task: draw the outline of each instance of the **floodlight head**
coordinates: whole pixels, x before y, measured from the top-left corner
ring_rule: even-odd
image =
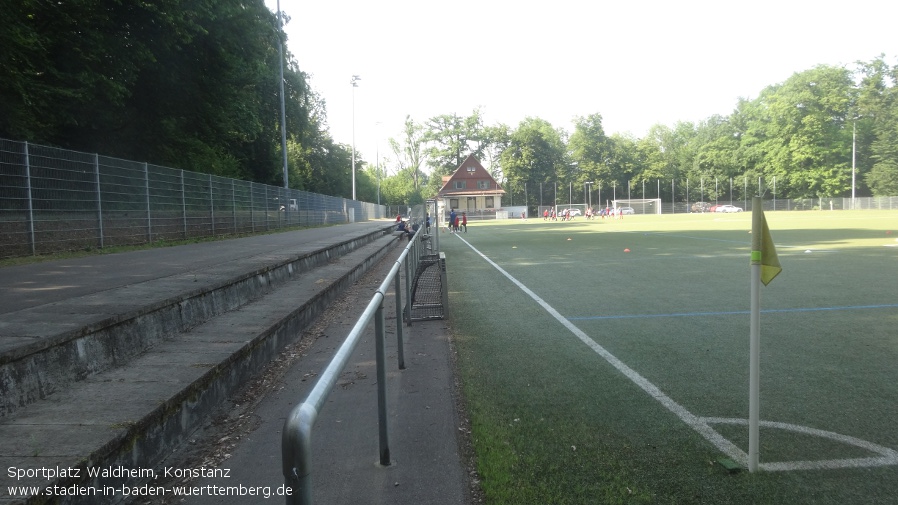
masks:
[[[361,80],[360,76],[356,75],[353,75],[351,81],[352,86],[354,87],[358,87],[357,82]]]

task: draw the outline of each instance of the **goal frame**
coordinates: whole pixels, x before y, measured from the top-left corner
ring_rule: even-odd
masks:
[[[580,203],[572,203],[570,204],[557,204],[554,208],[556,212],[563,211],[567,209],[577,209],[581,212],[580,216],[584,216],[588,207],[588,204]],[[551,210],[553,208],[550,206],[546,206]]]
[[[612,200],[613,208],[627,207],[631,207],[635,210],[636,214],[662,214],[662,200],[659,198],[650,198],[648,199],[618,199]]]

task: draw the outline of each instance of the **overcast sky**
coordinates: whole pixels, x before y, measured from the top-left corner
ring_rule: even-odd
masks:
[[[721,0],[642,1],[558,0],[541,2],[485,0],[430,2],[423,0],[280,0],[280,7],[291,19],[286,28],[289,48],[301,70],[311,75],[311,86],[325,99],[331,134],[337,142],[355,146],[360,155],[373,162],[376,152],[391,157],[386,139],[400,137],[406,114],[420,123],[433,116],[444,114],[468,115],[479,107],[487,125],[502,123],[514,128],[526,117],[539,117],[570,132],[572,117],[601,113],[606,134],[629,132],[641,138],[653,124],[673,125],[678,121],[700,121],[714,114],[730,115],[739,97],[756,98],[763,87],[784,81],[792,74],[822,64],[838,66],[871,60],[883,53],[890,64],[898,63],[898,38],[895,31],[898,2],[859,0],[849,2],[772,0],[735,1]],[[354,91],[349,81],[353,74],[362,77]],[[278,0],[264,0],[274,12]]]

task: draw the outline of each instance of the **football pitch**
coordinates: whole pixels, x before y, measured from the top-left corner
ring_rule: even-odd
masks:
[[[761,291],[760,471],[747,472],[749,391],[750,213],[627,216],[622,220],[545,221],[540,219],[469,222],[468,233],[440,235],[440,248],[446,253],[450,298],[450,321],[481,485],[489,504],[636,503],[780,504],[898,503],[898,211],[768,212],[766,215],[784,272]]]

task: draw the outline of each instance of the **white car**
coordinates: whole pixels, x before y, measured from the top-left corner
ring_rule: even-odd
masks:
[[[720,213],[721,212],[728,213],[741,212],[744,210],[740,207],[738,207],[731,205],[721,205],[716,208],[716,212]]]
[[[622,207],[618,209],[618,212],[622,215],[634,215],[636,210],[631,207]]]
[[[297,201],[296,199],[290,199],[289,202],[289,210],[292,211],[296,211],[298,210]],[[282,204],[279,208],[280,211],[284,211],[288,208],[283,205]]]
[[[559,216],[563,216],[567,211],[571,217],[576,216],[582,215],[581,211],[579,209],[573,208],[572,209],[562,210],[559,211],[557,215]]]

